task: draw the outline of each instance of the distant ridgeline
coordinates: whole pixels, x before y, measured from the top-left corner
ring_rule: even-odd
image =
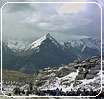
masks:
[[[33,74],[37,72],[37,70],[49,67],[58,67],[62,65],[63,64],[68,64],[75,61],[76,60],[83,60],[89,58],[91,58],[93,56],[100,56],[100,41],[96,39],[92,38],[85,38],[80,40],[64,42],[64,44],[61,44],[54,39],[50,34],[48,34],[39,39],[22,49],[18,51],[17,51],[14,49],[12,49],[12,46],[15,48],[18,48],[13,46],[15,45],[11,45],[12,44],[18,45],[18,41],[17,43],[13,43],[9,44],[9,40],[8,43],[3,42],[2,50],[3,50],[2,56],[3,62],[3,69],[13,70],[25,73]]]

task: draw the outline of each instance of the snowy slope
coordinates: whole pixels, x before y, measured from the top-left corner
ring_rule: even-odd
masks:
[[[101,80],[100,63],[100,58],[94,57],[92,58],[90,60],[86,60],[78,63],[72,63],[68,65],[65,65],[61,67],[57,68],[46,68],[42,70],[39,71],[35,79],[36,79],[36,80],[39,84],[38,88],[41,90],[56,90],[57,88],[61,89],[61,87],[64,92],[69,91],[72,89],[77,90],[79,88],[83,90],[84,87],[86,90],[90,90],[92,88],[94,90],[95,90],[99,91],[101,88]],[[86,77],[83,76],[86,74]]]
[[[70,41],[66,42],[68,46],[69,44],[69,48],[71,45],[73,48],[77,48],[82,50],[82,53],[86,47],[93,48],[91,49],[96,49],[100,51],[101,46],[100,41],[99,39],[93,38],[82,38],[84,39],[76,40],[68,40]]]
[[[5,43],[11,50],[15,52],[23,50],[25,48],[34,41],[34,38],[30,38],[26,39],[28,38],[21,39],[13,38],[3,37],[3,43]]]
[[[4,40],[4,43],[11,49],[15,52],[18,51],[20,51],[26,47],[29,43],[29,41],[20,40],[14,39],[8,39]]]
[[[42,88],[42,90],[48,90],[46,89],[52,90],[56,90],[57,88],[61,89],[62,88],[64,92],[69,91],[71,91],[71,89],[76,90],[78,90],[78,88],[82,89],[82,91],[84,87],[86,90],[90,90],[92,88],[94,91],[99,90],[101,89],[100,82],[101,84],[100,71],[97,75],[97,76],[92,79],[88,80],[90,79],[79,80],[78,82],[82,83],[76,86],[74,86],[76,76],[78,75],[78,71],[75,72],[73,72],[61,78],[56,77],[55,81],[53,81],[55,82],[50,84],[52,85],[48,85],[49,84],[47,81],[47,85],[47,86]],[[72,82],[70,86],[64,85],[65,83],[69,83]]]
[[[73,72],[65,76],[60,78],[58,77],[56,77],[55,81],[54,79],[54,83],[50,83],[52,84],[47,87],[49,88],[45,87],[47,88],[42,87],[45,88],[43,90],[47,89],[52,90],[54,90],[58,88],[61,89],[62,88],[64,92],[71,90],[73,87],[74,82],[75,79],[78,74],[79,71],[78,70],[75,72]],[[69,82],[73,82],[73,83],[70,83],[72,84],[68,87],[67,88],[65,84],[64,86],[64,83],[68,83]],[[47,86],[49,83],[50,82],[47,82]],[[61,82],[65,82],[63,83]],[[51,75],[50,74],[50,76],[51,76]]]

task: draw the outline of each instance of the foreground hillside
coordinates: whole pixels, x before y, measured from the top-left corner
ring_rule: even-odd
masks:
[[[62,88],[64,92],[71,90],[71,87],[74,91],[75,90],[79,88],[83,89],[84,88],[90,90],[91,87],[94,90],[100,90],[101,87],[100,82],[101,81],[100,74],[100,67],[101,69],[100,61],[100,57],[93,57],[90,59],[88,59],[84,61],[77,61],[73,63],[67,64],[69,65],[64,65],[60,67],[52,68],[46,68],[38,71],[38,73],[33,76],[35,76],[35,80],[34,84],[38,89],[43,90],[53,90],[57,88],[57,87],[61,89]]]
[[[65,65],[63,65],[59,67],[50,68],[50,67],[39,70],[38,71],[38,72],[33,75],[29,75],[27,74],[21,73],[14,71],[3,70],[3,74],[4,88],[4,92],[8,93],[8,91],[7,86],[10,89],[9,92],[11,91],[12,94],[12,92],[14,87],[12,85],[16,86],[20,86],[19,88],[23,90],[24,89],[29,89],[29,83],[31,82],[33,87],[33,91],[32,89],[33,95],[40,95],[36,93],[40,93],[42,91],[52,90],[56,90],[57,88],[62,89],[62,91],[66,93],[66,92],[70,92],[72,88],[75,92],[79,89],[82,91],[85,89],[86,91],[90,91],[92,90],[97,92],[98,94],[101,88],[101,80],[100,76],[101,72],[100,73],[101,66],[100,59],[101,61],[100,57],[92,57],[92,58],[84,60],[85,61],[76,61],[72,63]]]
[[[33,75],[21,73],[16,71],[6,70],[3,69],[3,74],[2,72],[3,78],[3,84],[12,85],[16,85],[21,86],[28,83],[32,82],[34,77]],[[1,72],[1,71],[0,70],[0,72]],[[0,75],[0,77],[1,77],[1,76]]]

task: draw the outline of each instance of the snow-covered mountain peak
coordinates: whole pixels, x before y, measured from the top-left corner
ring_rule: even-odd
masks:
[[[38,49],[35,51],[39,51],[39,47],[41,44],[50,45],[50,43],[54,45],[52,46],[56,46],[55,47],[63,49],[63,50],[68,49],[70,50],[70,48],[75,48],[73,49],[81,50],[82,53],[86,48],[95,49],[97,49],[99,52],[101,47],[100,41],[101,43],[100,39],[96,38],[93,38],[89,37],[91,38],[87,37],[89,38],[84,38],[76,40],[70,40],[62,43],[56,42],[58,41],[53,38],[55,37],[52,37],[49,33],[45,35],[39,39],[36,40],[36,37],[34,41],[34,37],[26,39],[17,39],[7,38],[3,38],[3,42],[13,51],[16,52],[20,52],[21,50],[36,49]],[[104,45],[103,46],[104,48]],[[104,54],[104,51],[103,52]]]
[[[46,38],[52,38],[50,34],[48,33],[46,36],[45,34]]]
[[[44,36],[39,39],[35,41],[26,48],[26,49],[31,48],[32,49],[38,46],[46,39],[46,35]]]
[[[51,40],[55,45],[57,42],[49,33],[48,34],[35,41],[29,45],[26,49],[26,50],[30,48],[32,49],[40,46],[44,40],[45,41],[47,39]]]
[[[49,34],[45,35],[47,40],[48,39],[49,39],[53,42],[58,42],[48,33]]]

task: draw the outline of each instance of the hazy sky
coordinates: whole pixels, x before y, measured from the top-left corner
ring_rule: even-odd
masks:
[[[64,41],[72,39],[77,39],[85,37],[99,37],[100,39],[100,28],[101,30],[100,23],[100,16],[101,18],[100,10],[99,6],[95,4],[67,4],[63,3],[65,4],[8,4],[4,6],[3,11],[3,35],[6,36],[14,38],[27,38],[32,37],[35,39],[39,38],[48,33],[49,33],[58,40],[60,41]],[[83,1],[87,2],[88,0],[65,0],[68,1],[72,2],[79,1]],[[99,2],[104,9],[104,0],[99,0]],[[90,1],[97,1],[98,3],[98,0],[89,0]],[[57,0],[48,0],[51,1],[59,1]],[[17,1],[21,1],[19,0],[14,0]],[[43,1],[47,1],[45,0],[40,0]],[[28,0],[23,0],[26,1]],[[32,0],[35,1],[37,0]],[[61,1],[63,0],[59,0]]]

